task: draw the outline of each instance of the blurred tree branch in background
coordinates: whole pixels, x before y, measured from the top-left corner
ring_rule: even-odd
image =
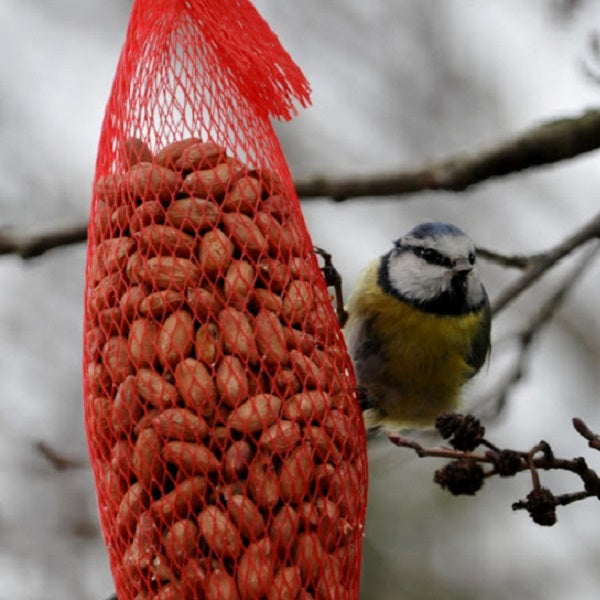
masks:
[[[29,259],[39,256],[52,249],[66,245],[81,243],[87,241],[87,223],[74,224],[36,232],[18,233],[7,227],[0,228],[0,255],[5,254],[14,254],[24,259]]]
[[[523,275],[504,290],[492,303],[492,313],[496,314],[504,308],[522,292],[538,280],[544,273],[577,248],[593,239],[600,238],[600,213],[599,213],[579,229],[569,235],[562,241],[546,252],[536,254],[530,257],[515,257],[504,257],[498,253],[494,253],[478,248],[478,254],[491,261],[505,266],[516,266],[517,261],[519,267],[524,269]]]
[[[540,166],[565,160],[600,148],[600,110],[588,110],[578,117],[553,120],[532,128],[489,149],[474,153],[461,155],[414,170],[397,173],[335,178],[317,177],[296,183],[297,194],[304,200],[319,197],[329,197],[336,201],[342,201],[355,197],[401,195],[428,190],[460,191],[491,178],[503,176]]]
[[[79,459],[68,457],[59,452],[46,442],[43,440],[38,440],[34,446],[38,453],[57,471],[63,471],[73,469],[84,468],[88,468],[88,463]]]
[[[331,178],[317,176],[296,182],[296,191],[304,202],[316,198],[330,198],[337,202],[352,198],[382,196],[403,196],[423,191],[441,190],[450,191],[461,191],[486,180],[573,158],[577,156],[600,148],[600,110],[588,110],[578,117],[557,119],[532,128],[491,148],[475,153],[463,154],[413,170],[387,174],[376,174],[353,177],[348,176]],[[18,232],[8,228],[0,229],[0,254],[14,254],[26,259],[38,256],[51,249],[66,245],[84,242],[87,237],[87,222],[39,232]]]

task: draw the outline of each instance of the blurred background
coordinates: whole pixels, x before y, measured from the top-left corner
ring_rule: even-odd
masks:
[[[313,105],[291,123],[276,126],[294,176],[368,174],[412,168],[462,152],[480,150],[544,120],[575,115],[600,103],[600,85],[586,74],[583,64],[595,65],[589,38],[600,25],[600,3],[596,0],[485,0],[477,3],[467,0],[303,0],[255,0],[257,6],[311,82]],[[82,301],[85,248],[82,244],[57,249],[28,262],[12,256],[0,256],[0,600],[104,600],[113,589],[96,513],[95,497],[82,421],[81,374]],[[432,473],[441,463],[418,458],[381,440],[370,444],[370,483],[361,600],[506,599],[584,600],[598,598],[600,585],[600,506],[592,498],[558,510],[558,525],[546,529],[533,524],[525,512],[511,512],[511,504],[530,491],[529,476],[489,481],[475,498],[454,498],[432,484]],[[1,0],[0,5],[0,226],[27,232],[86,220],[101,121],[132,5],[126,0]],[[422,193],[400,198],[361,198],[338,204],[324,198],[302,204],[313,241],[332,253],[348,294],[363,264],[387,250],[391,241],[423,219],[448,220],[464,228],[479,245],[508,253],[531,253],[549,248],[591,218],[598,209],[600,158],[597,152],[547,168],[490,181],[462,193]],[[523,451],[544,438],[560,457],[587,456],[592,466],[598,459],[569,425],[575,415],[599,430],[600,350],[600,263],[587,271],[538,339],[502,414],[486,421],[490,440]],[[568,259],[494,321],[494,350],[489,368],[467,392],[467,401],[486,396],[518,352],[511,337],[569,272],[574,262]],[[519,273],[481,262],[480,271],[492,298]],[[558,493],[579,490],[579,479],[561,474],[542,474],[542,481]],[[40,450],[40,443],[80,466],[59,470]]]

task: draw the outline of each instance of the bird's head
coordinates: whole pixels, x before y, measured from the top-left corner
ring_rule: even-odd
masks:
[[[426,311],[441,314],[463,314],[479,309],[486,301],[487,296],[477,274],[474,244],[464,232],[454,225],[444,223],[432,222],[420,224],[394,242],[392,250],[382,257],[380,272],[380,282],[385,291],[411,303]]]

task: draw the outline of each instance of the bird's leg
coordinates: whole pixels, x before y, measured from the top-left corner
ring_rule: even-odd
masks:
[[[348,318],[348,314],[344,307],[342,287],[342,280],[341,276],[333,264],[331,254],[330,254],[321,248],[315,246],[314,249],[315,254],[320,255],[323,260],[323,266],[321,269],[327,285],[327,287],[334,287],[336,313],[340,327],[344,326]]]
[[[376,404],[370,396],[369,396],[367,388],[363,386],[357,385],[356,389],[359,406],[362,411],[374,408],[376,408]]]

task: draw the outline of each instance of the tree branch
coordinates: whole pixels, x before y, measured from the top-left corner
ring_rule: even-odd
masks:
[[[572,158],[600,147],[600,110],[588,110],[578,117],[558,119],[544,123],[484,151],[461,155],[414,170],[387,174],[337,178],[317,177],[296,183],[297,194],[304,200],[327,197],[340,201],[358,197],[403,195],[426,190],[460,191],[489,179]]]

